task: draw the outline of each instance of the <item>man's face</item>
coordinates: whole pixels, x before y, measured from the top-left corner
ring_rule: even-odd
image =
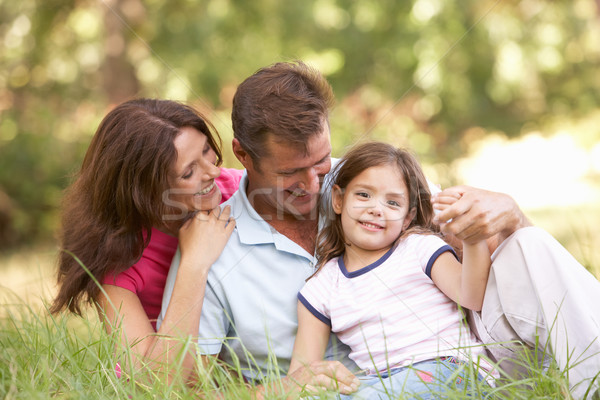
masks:
[[[251,161],[246,165],[249,181],[247,193],[250,202],[254,207],[266,220],[275,219],[281,220],[291,217],[298,219],[315,219],[317,215],[320,188],[324,177],[329,171],[331,167],[331,153],[330,134],[328,124],[324,123],[320,133],[311,137],[307,144],[308,153],[297,145],[274,141],[274,135],[269,135],[265,144],[265,156],[261,157],[257,165]]]

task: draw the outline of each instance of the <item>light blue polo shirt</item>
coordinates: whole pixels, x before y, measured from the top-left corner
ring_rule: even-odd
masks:
[[[297,330],[297,295],[308,277],[315,272],[316,258],[287,237],[279,233],[260,217],[250,204],[246,195],[248,180],[245,172],[240,183],[240,188],[223,206],[230,205],[236,222],[236,227],[222,254],[210,270],[199,328],[199,345],[201,354],[218,355],[224,346],[229,350],[222,353],[223,359],[231,365],[239,365],[245,377],[253,379],[270,376],[268,371],[278,370],[283,374],[287,373]],[[173,261],[167,280],[158,325],[162,320],[172,292],[180,260],[179,250]],[[353,370],[357,369],[347,357],[348,348],[339,342],[335,347],[342,361]],[[327,358],[331,358],[332,348],[330,343]],[[324,202],[329,191],[325,189]]]

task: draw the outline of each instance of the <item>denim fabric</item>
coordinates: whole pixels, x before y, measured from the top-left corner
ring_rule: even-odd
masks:
[[[482,385],[472,385],[473,376],[468,364],[458,362],[451,358],[445,360],[432,360],[420,362],[408,367],[394,368],[379,375],[371,375],[364,377],[359,377],[361,384],[358,391],[352,395],[340,395],[341,400],[351,399],[372,400],[405,398],[416,399],[437,399],[444,398],[444,393],[450,390],[462,392],[476,398],[482,398],[486,396],[485,389],[490,387],[480,374],[476,378]],[[484,390],[480,391],[482,386]]]

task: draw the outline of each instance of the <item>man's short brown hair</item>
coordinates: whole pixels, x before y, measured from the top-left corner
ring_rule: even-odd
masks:
[[[260,157],[266,155],[265,144],[269,134],[274,135],[274,141],[297,145],[305,150],[309,138],[320,133],[324,125],[328,123],[328,112],[334,102],[334,96],[330,85],[320,72],[300,61],[277,63],[259,70],[240,84],[233,99],[232,124],[235,137],[254,162],[259,164]]]

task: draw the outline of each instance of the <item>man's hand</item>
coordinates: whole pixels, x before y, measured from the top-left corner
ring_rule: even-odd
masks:
[[[343,364],[338,361],[316,361],[306,366],[302,366],[296,369],[290,374],[283,378],[284,384],[288,389],[288,393],[293,394],[297,394],[303,391],[315,394],[322,390],[333,390],[343,394],[350,394],[354,392],[358,389],[360,382]]]
[[[500,243],[517,230],[523,227],[531,225],[514,200],[508,195],[465,186],[457,186],[446,189],[432,197],[433,208],[440,211],[433,221],[438,224],[444,234],[456,237],[464,242],[472,244],[486,239],[492,252]]]

